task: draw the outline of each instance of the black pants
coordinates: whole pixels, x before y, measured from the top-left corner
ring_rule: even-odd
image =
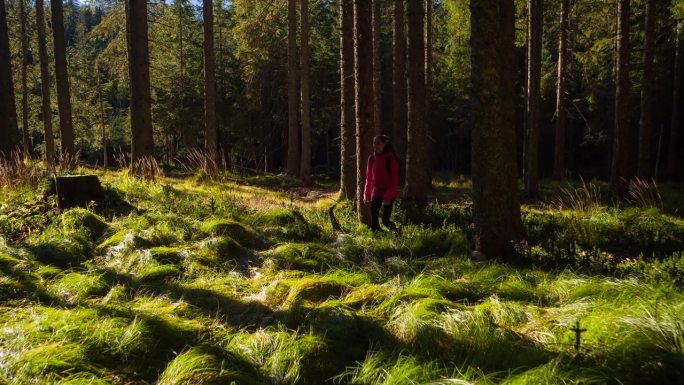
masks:
[[[371,202],[371,228],[374,232],[380,229],[379,222],[380,211],[383,206],[383,197],[372,197]],[[393,205],[393,201],[390,201],[388,205],[384,206],[384,209],[382,215],[382,223],[388,228],[395,231],[397,230],[396,224],[392,223],[390,219]]]

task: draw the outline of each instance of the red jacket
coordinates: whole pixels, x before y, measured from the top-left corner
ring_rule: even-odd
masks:
[[[364,192],[364,197],[369,198],[376,197],[380,197],[384,200],[393,200],[396,198],[399,179],[399,167],[397,159],[393,152],[388,151],[380,154],[372,153],[367,161],[365,187]]]

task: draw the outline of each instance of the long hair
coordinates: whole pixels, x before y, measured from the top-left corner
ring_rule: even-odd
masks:
[[[375,136],[373,140],[378,139],[382,140],[385,145],[383,152],[383,153],[390,152],[394,154],[396,157],[396,152],[391,141],[389,136],[384,134],[380,134]]]

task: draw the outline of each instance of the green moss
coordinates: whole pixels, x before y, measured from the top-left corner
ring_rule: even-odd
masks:
[[[26,297],[30,294],[26,287],[16,280],[8,276],[6,276],[0,273],[0,302],[18,299]]]
[[[255,228],[259,229],[269,236],[282,241],[310,241],[319,239],[323,232],[313,224],[309,223],[299,211],[282,208],[273,208],[258,212],[250,217],[250,222],[254,224]]]
[[[374,352],[367,355],[366,359],[355,367],[351,367],[343,374],[337,377],[338,381],[352,385],[401,385],[424,384],[430,383],[441,384],[455,383],[458,384],[471,382],[446,380],[442,382],[434,381],[445,377],[446,371],[439,366],[436,362],[422,362],[419,358],[402,354],[396,360],[380,352]]]
[[[63,272],[63,270],[55,266],[48,265],[46,266],[42,266],[36,270],[35,274],[39,277],[45,279],[49,279],[53,278],[62,272]]]
[[[360,310],[369,310],[375,308],[386,299],[395,291],[388,287],[388,286],[376,284],[371,284],[369,285],[363,285],[355,288],[343,298],[342,303],[346,306]]]
[[[14,373],[15,378],[24,383],[28,383],[32,381],[36,378],[54,379],[58,376],[67,375],[75,370],[80,371],[86,370],[92,366],[88,362],[88,352],[82,345],[70,343],[58,342],[36,346],[24,352],[9,364],[9,370]]]
[[[224,263],[230,261],[235,261],[248,256],[252,253],[238,243],[238,242],[231,238],[226,236],[221,237],[216,237],[207,239],[200,244],[201,251],[207,259],[208,261],[212,261],[215,263]]]
[[[277,282],[268,289],[267,294],[271,303],[277,303],[281,301],[290,306],[295,306],[305,302],[322,302],[332,297],[337,298],[350,291],[355,287],[369,283],[369,278],[366,274],[354,273],[348,273],[341,271],[334,271],[324,275],[307,275],[299,277],[293,277]]]
[[[187,252],[181,248],[173,247],[155,247],[148,250],[152,258],[157,262],[163,264],[180,264],[186,257]]]
[[[95,252],[98,254],[103,254],[113,247],[119,246],[119,248],[123,247],[123,242],[130,242],[140,244],[140,242],[135,242],[135,240],[128,230],[121,230],[118,231],[102,242],[96,247]]]
[[[61,224],[66,230],[82,232],[86,233],[90,241],[94,242],[101,238],[109,229],[109,226],[103,218],[83,208],[74,208],[66,211],[59,217]]]
[[[204,223],[201,228],[201,231],[212,236],[227,236],[234,239],[242,245],[249,248],[258,249],[262,248],[266,242],[252,229],[246,225],[236,221],[227,219],[218,219]]]
[[[178,267],[172,265],[163,265],[151,266],[146,268],[139,273],[136,277],[137,280],[142,283],[157,281],[175,278],[180,276],[181,272]]]
[[[284,384],[306,383],[321,384],[334,375],[337,363],[345,357],[335,357],[324,337],[313,334],[302,334],[281,329],[267,329],[261,329],[253,333],[242,332],[230,336],[226,344],[226,349],[243,357],[260,370],[263,376],[270,379],[271,383]]]
[[[64,268],[69,267],[75,267],[79,265],[92,257],[91,250],[91,244],[87,237],[76,233],[68,235],[49,233],[45,232],[39,239],[38,243],[30,247],[32,253],[38,261]]]
[[[341,261],[331,249],[322,245],[313,243],[284,243],[262,254],[267,258],[275,269],[287,269],[314,272],[320,272],[332,266],[339,266]]]
[[[249,365],[234,356],[211,347],[206,346],[192,347],[171,361],[159,378],[157,384],[162,385],[214,385],[234,383],[245,384],[258,384],[262,383]]]
[[[108,376],[97,375],[89,372],[82,372],[80,373],[72,374],[62,379],[58,383],[58,385],[108,385],[113,382],[112,378]]]
[[[102,275],[86,274],[71,272],[59,278],[48,286],[48,290],[56,296],[63,299],[68,302],[73,303],[78,302],[91,297],[105,295],[109,289],[108,283],[103,279]]]
[[[117,303],[122,303],[130,300],[129,290],[123,285],[116,285],[111,288],[102,301],[104,304]]]

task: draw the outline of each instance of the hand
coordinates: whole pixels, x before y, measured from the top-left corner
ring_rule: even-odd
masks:
[[[370,204],[370,198],[366,196],[364,196],[363,203],[367,205]]]

